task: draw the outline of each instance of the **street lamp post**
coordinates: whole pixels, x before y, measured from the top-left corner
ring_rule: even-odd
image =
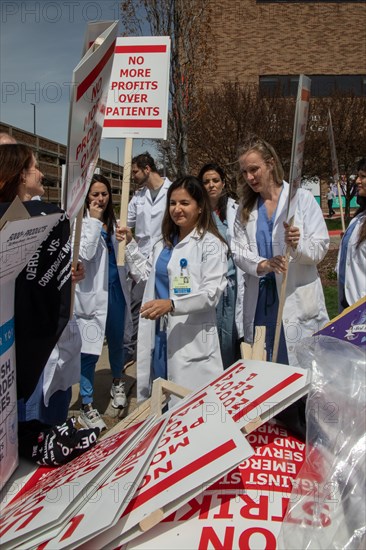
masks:
[[[33,132],[35,136],[36,134],[36,104],[32,103],[30,103],[33,107]]]

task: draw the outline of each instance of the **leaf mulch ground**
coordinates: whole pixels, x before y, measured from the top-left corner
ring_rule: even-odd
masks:
[[[330,249],[326,256],[320,264],[318,264],[318,269],[323,286],[337,286],[337,280],[335,270],[336,263],[337,261],[338,249]]]

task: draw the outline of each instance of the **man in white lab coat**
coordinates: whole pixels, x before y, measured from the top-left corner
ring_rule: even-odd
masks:
[[[160,177],[153,157],[146,152],[133,158],[131,170],[133,179],[138,188],[131,200],[128,207],[128,218],[127,223],[128,227],[133,228],[138,247],[145,257],[149,256],[153,245],[161,236],[161,227],[166,205],[166,195],[171,182],[168,178]],[[136,356],[137,332],[141,305],[145,284],[142,282],[137,284],[132,283],[131,298],[131,313],[132,323],[126,327],[125,336],[125,367],[132,363]]]

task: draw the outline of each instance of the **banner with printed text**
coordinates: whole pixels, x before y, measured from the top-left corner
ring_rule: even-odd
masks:
[[[0,489],[3,487],[18,464],[17,411],[16,375],[15,354],[15,330],[14,307],[15,281],[16,277],[28,262],[40,244],[60,217],[59,213],[53,215],[7,222],[0,231],[0,290],[1,296],[0,319],[0,475]]]
[[[170,37],[121,37],[117,39],[103,131],[103,138],[143,138],[166,139],[169,89],[170,47]]]
[[[70,112],[66,174],[63,191],[63,206],[67,212],[72,223],[83,205],[86,194],[99,157],[99,150],[113,59],[118,22],[115,22],[98,37],[99,46],[90,48],[74,71],[72,81],[73,97],[70,107]]]

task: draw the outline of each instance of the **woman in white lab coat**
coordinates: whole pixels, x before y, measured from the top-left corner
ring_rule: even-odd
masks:
[[[151,381],[159,376],[191,389],[197,388],[219,375],[223,370],[216,324],[216,314],[215,309],[226,286],[227,258],[227,246],[218,231],[212,218],[207,193],[195,177],[187,176],[176,180],[168,189],[167,204],[162,226],[162,238],[154,246],[149,259],[145,258],[138,249],[130,230],[124,227],[116,231],[117,239],[127,239],[126,257],[130,271],[135,280],[147,280],[142,306],[138,335],[137,358],[137,396],[139,401],[151,395]]]
[[[242,304],[244,295],[243,272],[235,266],[231,252],[228,261],[227,286],[216,309],[220,346],[224,368],[231,366],[240,356],[239,343],[238,338],[243,336],[243,315]],[[229,196],[223,169],[216,163],[211,162],[203,165],[197,177],[208,193],[213,217],[219,231],[230,247],[238,204],[234,199]]]
[[[85,427],[98,427],[103,430],[106,426],[98,411],[93,405],[94,376],[97,361],[102,352],[105,335],[108,343],[109,360],[113,379],[110,392],[113,407],[122,409],[126,404],[126,396],[122,379],[123,357],[123,343],[125,316],[129,312],[128,301],[128,288],[125,267],[118,267],[116,263],[117,251],[117,242],[115,236],[115,216],[113,210],[111,185],[104,176],[94,174],[86,199],[85,215],[83,221],[79,256],[85,267],[85,279],[76,287],[74,310],[82,340],[80,392],[82,400],[82,409],[78,421]]]
[[[366,295],[366,156],[357,163],[357,170],[358,174],[356,180],[359,208],[343,236],[338,256],[337,268],[339,295],[339,310],[340,312],[345,308],[350,306]]]
[[[324,258],[329,246],[329,236],[321,210],[311,193],[302,189],[297,190],[294,224],[291,228],[286,222],[286,208],[289,190],[288,184],[283,181],[283,169],[275,151],[270,144],[259,138],[253,136],[239,151],[240,176],[239,181],[239,191],[242,195],[234,228],[233,250],[235,262],[245,273],[244,316],[244,338],[246,342],[253,343],[255,326],[266,326],[267,332],[266,343],[267,359],[272,361],[272,354],[282,277],[288,268],[286,292],[282,321],[282,331],[277,362],[287,363],[296,366],[297,362],[294,350],[295,344],[303,338],[311,335],[322,327],[329,320],[327,312],[321,283],[316,266]],[[285,256],[287,245],[291,256],[286,266]]]

